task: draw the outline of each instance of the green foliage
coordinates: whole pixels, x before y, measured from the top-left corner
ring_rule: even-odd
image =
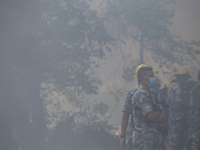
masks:
[[[114,0],[113,2],[109,1],[108,4],[108,17],[115,17],[120,22],[120,26],[122,26],[122,35],[130,36],[131,37],[135,40],[140,40],[141,35],[142,36],[146,38],[149,43],[152,40],[158,40],[169,37],[169,31],[166,27],[171,24],[171,23],[170,19],[174,16],[173,11],[168,10],[163,6],[165,5],[167,1],[151,0],[153,1],[143,0],[129,0],[125,1],[119,0]],[[134,30],[129,28],[131,27],[135,29]],[[165,36],[168,35],[167,37]]]
[[[44,119],[44,110],[42,101],[40,97],[41,83],[51,83],[58,89],[56,90],[63,92],[66,87],[75,90],[81,97],[85,94],[97,94],[98,87],[102,82],[95,76],[94,71],[98,65],[95,61],[104,57],[106,49],[110,50],[108,43],[114,41],[106,31],[104,27],[104,23],[102,18],[98,17],[95,11],[91,11],[87,2],[83,0],[51,0],[53,1],[39,0],[34,1],[26,0],[21,0],[17,1],[11,0],[2,0],[0,3],[0,14],[1,18],[0,27],[0,68],[1,72],[0,83],[2,103],[5,103],[12,117],[9,121],[14,122],[11,124],[8,123],[0,129],[13,129],[9,136],[12,138],[15,130],[17,142],[21,145],[21,149],[40,149],[44,150],[44,140],[46,135],[46,131]],[[76,118],[83,118],[88,115],[87,107],[75,99],[69,100],[82,109],[82,115],[80,112],[76,113]],[[55,118],[63,115],[65,112],[56,112],[51,114]],[[61,108],[61,102],[55,104],[56,111]],[[86,118],[83,122],[87,122]],[[72,92],[71,97],[74,97]]]
[[[106,123],[105,121],[108,116],[108,109],[109,109],[108,105],[102,102],[97,102],[90,100],[86,99],[83,97],[78,95],[76,91],[72,89],[68,88],[66,88],[66,90],[62,92],[56,91],[57,90],[55,87],[49,86],[49,88],[47,88],[47,84],[43,91],[41,96],[42,96],[44,100],[43,102],[45,106],[46,110],[45,113],[47,125],[48,125],[51,130],[56,124],[57,124],[61,121],[65,120],[67,118],[73,117],[75,123],[74,128],[78,127],[79,126],[103,126],[105,130],[109,130],[109,132],[112,128],[112,126],[108,125],[107,121]],[[48,94],[43,94],[45,93],[50,93]]]
[[[195,58],[195,54],[198,54],[199,46],[197,46],[199,42],[189,42],[181,40],[180,38],[176,36],[171,34],[168,28],[172,23],[171,20],[174,15],[174,10],[170,10],[168,6],[175,2],[172,0],[171,1],[165,0],[164,1],[154,0],[150,1],[146,0],[125,0],[127,1],[119,0],[112,1],[108,1],[107,6],[107,10],[106,17],[108,22],[111,20],[117,24],[112,24],[113,28],[116,28],[119,32],[119,42],[123,42],[125,38],[126,39],[132,39],[136,43],[140,44],[139,52],[140,50],[140,58],[137,63],[130,67],[126,66],[123,70],[124,71],[123,78],[128,82],[134,79],[133,77],[134,73],[133,70],[138,64],[145,63],[144,57],[147,56],[147,51],[151,56],[155,62],[160,64],[159,67],[161,68],[164,66],[169,69],[174,70],[174,65],[172,64],[184,65],[190,61]]]
[[[107,113],[109,107],[107,106],[108,105],[102,102],[98,102],[100,103],[96,103],[93,107],[93,112],[97,114],[99,114],[103,116]]]
[[[133,65],[130,69],[130,67],[123,68],[123,75],[122,76],[125,81],[130,82],[134,80],[135,78],[135,70],[137,67],[137,65]]]
[[[93,70],[98,66],[94,59],[101,58],[105,55],[104,52],[108,45],[107,44],[113,40],[107,33],[104,27],[103,20],[97,16],[96,12],[89,9],[89,5],[84,1],[62,1],[58,0],[56,1],[51,1],[45,2],[44,6],[50,6],[48,7],[44,7],[44,11],[43,14],[44,20],[43,20],[45,29],[41,31],[41,38],[43,43],[41,47],[42,56],[42,60],[45,65],[43,68],[46,74],[47,79],[54,79],[52,80],[47,80],[47,82],[53,81],[58,87],[63,89],[67,86],[75,88],[79,93],[84,92],[87,94],[97,94],[98,85],[101,84],[100,80],[95,77]],[[53,3],[53,9],[51,3]]]

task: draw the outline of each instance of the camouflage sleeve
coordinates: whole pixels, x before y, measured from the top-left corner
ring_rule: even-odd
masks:
[[[132,109],[131,104],[131,102],[127,100],[126,99],[122,112],[126,112],[130,114],[131,114],[131,109],[132,111],[131,107]]]
[[[190,96],[190,100],[188,114],[189,124],[190,124],[191,119],[192,121],[191,116],[193,116],[195,112],[195,105],[196,107],[193,97],[192,93]]]
[[[126,112],[130,114],[131,114],[132,110],[131,101],[132,99],[131,94],[128,94],[126,98],[126,99],[122,112]]]
[[[174,97],[175,103],[179,103],[183,104],[183,101],[181,89],[177,88],[176,88],[174,92]]]
[[[154,110],[153,109],[153,108],[149,98],[147,96],[143,95],[142,94],[139,98],[139,105],[141,109],[141,113],[142,111],[143,116],[146,116],[146,114]]]

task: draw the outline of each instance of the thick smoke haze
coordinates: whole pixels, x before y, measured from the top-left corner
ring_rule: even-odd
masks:
[[[178,0],[167,3],[156,0],[151,1],[145,0],[129,0],[125,2],[121,0],[103,0],[99,1],[75,0],[1,0],[0,5],[0,93],[1,97],[0,104],[0,150],[79,150],[119,150],[119,139],[122,110],[127,92],[138,87],[134,75],[135,68],[141,63],[146,63],[153,67],[156,75],[162,79],[162,88],[168,85],[173,78],[175,70],[181,66],[187,67],[192,75],[192,80],[197,80],[197,74],[200,69],[199,63],[200,19],[200,2],[196,0]]]

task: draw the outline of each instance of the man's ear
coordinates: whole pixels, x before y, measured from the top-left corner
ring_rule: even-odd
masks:
[[[140,81],[143,81],[144,80],[144,76],[141,76],[140,79]]]

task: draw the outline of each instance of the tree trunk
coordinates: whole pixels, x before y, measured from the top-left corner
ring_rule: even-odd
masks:
[[[144,62],[143,58],[144,59],[143,53],[144,49],[144,39],[143,35],[141,35],[140,46],[140,51],[139,49],[140,53],[139,51],[140,55],[140,64],[143,64]]]

